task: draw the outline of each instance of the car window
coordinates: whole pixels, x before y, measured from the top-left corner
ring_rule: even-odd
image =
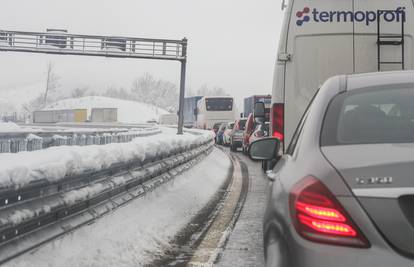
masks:
[[[313,97],[309,103],[295,131],[290,144],[289,145],[286,151],[286,154],[288,154],[292,155],[295,149],[300,136],[301,136],[304,124],[305,124],[308,113],[309,113],[310,107],[319,91],[319,88],[318,90]]]
[[[246,121],[247,120],[240,120],[239,123],[239,130],[244,130],[245,129]]]
[[[327,146],[332,145],[361,144],[384,143],[414,143],[414,88],[402,88],[398,89],[384,88],[370,88],[365,90],[361,89],[355,92],[350,91],[336,96],[328,108],[321,136],[321,145]]]
[[[300,136],[301,136],[303,128],[304,125],[308,114],[308,111],[306,111],[301,120],[300,123],[297,128],[294,135],[293,136],[290,144],[289,145],[287,150],[286,153],[287,154],[293,155],[293,153],[295,149]]]

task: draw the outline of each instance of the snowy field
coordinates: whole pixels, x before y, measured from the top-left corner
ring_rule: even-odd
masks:
[[[94,224],[83,227],[74,232],[47,244],[10,262],[4,266],[16,266],[20,267],[33,266],[89,266],[93,267],[102,266],[142,266],[158,256],[162,255],[164,250],[169,247],[169,243],[180,230],[188,224],[195,215],[204,207],[226,180],[228,170],[231,164],[229,158],[220,150],[216,149],[201,162],[188,171],[180,175],[170,182],[159,187],[154,191],[136,200],[108,215],[98,220]]]
[[[92,108],[118,108],[118,122],[125,123],[144,123],[151,120],[155,120],[158,121],[160,115],[165,114],[170,114],[166,110],[147,104],[138,102],[105,97],[97,96],[86,96],[88,97],[74,98],[61,100],[46,107],[45,110],[77,109],[88,109],[88,114],[90,114]]]

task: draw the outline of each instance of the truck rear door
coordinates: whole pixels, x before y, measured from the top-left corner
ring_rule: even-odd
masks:
[[[291,7],[289,26],[286,48],[286,52],[290,55],[290,60],[286,64],[285,87],[284,93],[285,113],[285,142],[289,143],[295,129],[308,103],[316,91],[323,82],[330,77],[335,75],[352,73],[354,69],[354,64],[353,21],[339,21],[337,16],[338,12],[352,12],[354,1],[350,0],[331,1],[327,0],[293,0]]]
[[[405,14],[404,33],[404,69],[413,69],[413,47],[414,23],[413,0],[399,0],[395,1],[385,0],[354,0],[354,9],[353,16],[355,37],[354,44],[354,49],[355,71],[357,73],[393,70],[402,70],[402,52],[403,54],[402,44],[397,43],[401,40],[402,32],[403,14]],[[381,41],[392,41],[379,46],[379,55],[378,53],[377,39],[379,33]],[[392,12],[381,12],[378,15],[378,10],[387,10]],[[381,25],[378,33],[378,23]],[[395,38],[388,38],[391,36],[395,36]]]

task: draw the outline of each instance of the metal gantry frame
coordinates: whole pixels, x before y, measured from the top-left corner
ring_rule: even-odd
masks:
[[[185,37],[181,40],[141,38],[114,36],[83,35],[73,34],[69,34],[64,30],[58,30],[47,30],[47,32],[29,32],[0,30],[0,51],[18,52],[39,53],[62,55],[95,56],[103,57],[120,58],[151,59],[160,60],[179,61],[181,65],[180,90],[178,118],[178,135],[183,133],[184,114],[183,110],[185,89],[187,54],[187,48],[188,42]]]

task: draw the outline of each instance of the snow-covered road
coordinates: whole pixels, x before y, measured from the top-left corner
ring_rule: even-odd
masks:
[[[94,224],[83,227],[70,234],[49,243],[8,263],[6,266],[130,266],[142,266],[161,255],[178,232],[188,224],[192,219],[209,201],[216,193],[226,180],[231,163],[227,156],[220,150],[216,149],[201,162],[188,171],[180,175],[170,182],[161,186],[144,197],[136,200],[108,215],[98,220]]]

